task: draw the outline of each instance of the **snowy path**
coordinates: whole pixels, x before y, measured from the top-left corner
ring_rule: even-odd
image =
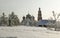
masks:
[[[11,37],[24,38],[60,38],[60,32],[58,32],[45,29],[47,28],[39,27],[34,27],[22,26],[18,26],[16,27],[0,27],[0,37]]]

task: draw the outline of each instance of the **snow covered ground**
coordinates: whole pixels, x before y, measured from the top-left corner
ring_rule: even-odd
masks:
[[[41,27],[36,27],[24,26],[19,26],[9,27],[5,27],[1,26],[0,29],[0,38],[5,37],[11,37],[24,38],[60,38],[60,32],[58,31],[48,30],[47,28]]]

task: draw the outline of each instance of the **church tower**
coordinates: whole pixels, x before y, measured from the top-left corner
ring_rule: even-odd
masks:
[[[42,16],[40,8],[39,7],[38,14],[38,21],[41,20],[42,20]]]

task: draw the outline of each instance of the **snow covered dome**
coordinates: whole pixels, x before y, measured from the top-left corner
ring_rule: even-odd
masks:
[[[26,19],[27,18],[31,19],[31,15],[29,13],[26,15]]]

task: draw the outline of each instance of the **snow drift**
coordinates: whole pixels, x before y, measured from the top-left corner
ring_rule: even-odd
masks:
[[[24,38],[58,38],[56,37],[60,38],[60,32],[58,31],[49,30],[49,29],[42,27],[36,27],[24,26],[19,26],[9,27],[5,27],[1,26],[0,29],[0,37],[11,37]]]

